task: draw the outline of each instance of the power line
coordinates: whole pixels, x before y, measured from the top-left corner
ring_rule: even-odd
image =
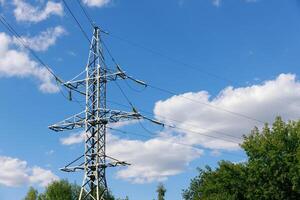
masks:
[[[111,59],[116,66],[118,66],[118,64],[113,56],[111,52],[103,40],[102,42],[104,47],[107,52],[111,58]]]
[[[207,131],[215,132],[214,133],[220,134],[236,139],[241,140],[242,138],[226,133],[222,131],[218,131],[210,129],[204,128],[200,128]],[[195,124],[189,123],[184,122],[179,120],[169,118],[168,116],[168,118],[162,115],[157,115],[156,113],[156,116],[163,118],[168,121],[172,121],[178,123],[185,123],[192,126],[196,128]],[[113,104],[125,107],[130,108],[130,107],[120,103],[113,101],[109,100],[107,101]],[[149,114],[153,116],[155,115],[152,112],[141,109],[139,111],[143,112],[144,113]]]
[[[110,32],[108,32],[107,35],[120,41],[122,41],[130,45],[138,48],[151,53],[155,55],[157,55],[166,59],[174,63],[178,64],[178,66],[185,67],[198,71],[216,79],[218,79],[230,83],[228,84],[233,84],[241,86],[243,85],[238,82],[233,80],[226,77],[221,76],[207,71],[205,70],[200,69],[194,65],[187,63],[176,58],[171,57],[151,48],[133,41],[129,40],[118,35],[116,35]],[[276,101],[285,103],[284,99],[279,98],[277,99],[273,99]]]
[[[178,66],[183,66],[200,72],[216,79],[218,79],[227,82],[231,84],[236,84],[236,82],[227,78],[223,77],[218,75],[199,68],[187,63],[169,56],[162,53],[146,46],[142,45],[124,38],[120,36],[113,34],[110,31],[107,35],[111,37],[119,40],[138,48],[146,51],[164,58],[174,63],[178,64]]]
[[[14,34],[24,47],[28,49],[35,58],[54,76],[56,80],[60,80],[46,64],[41,60],[29,46],[24,43],[21,38],[19,34],[8,24],[3,16],[0,17],[4,20],[4,23],[1,19],[1,22],[10,32]],[[131,106],[132,108],[133,106],[133,105],[125,93],[122,89],[118,84],[119,83],[115,82],[118,87],[123,95]],[[168,125],[169,128],[173,128],[175,129],[187,131],[196,133],[200,133],[198,132],[192,131],[187,129],[183,129],[178,127],[176,127],[173,125]],[[156,89],[173,94],[176,94],[173,92],[171,92],[167,90],[150,85],[148,85]],[[115,63],[116,65],[116,62],[114,58],[107,47],[108,46],[105,46],[110,55],[112,59]],[[212,137],[216,139],[220,139],[221,138],[211,136],[209,135],[203,135],[205,136]],[[77,22],[78,22],[74,15],[72,13],[72,15],[76,21]],[[67,99],[67,97],[63,94],[61,90],[60,90],[63,96]],[[73,12],[70,9],[71,13]],[[79,25],[81,28],[80,24]],[[7,23],[7,27],[6,25]],[[77,100],[76,102],[78,102]],[[232,142],[231,140],[230,142]]]
[[[223,111],[224,112],[244,118],[245,118],[252,121],[258,122],[264,124],[265,122],[261,120],[255,118],[247,115],[245,114],[240,113],[228,110],[228,109],[223,108],[219,106],[214,106],[210,104],[200,101],[190,98],[182,96],[178,96],[180,97],[193,102],[199,103],[206,106],[219,110]],[[150,88],[155,89],[159,91],[173,95],[178,95],[178,94],[172,91],[156,86],[147,83],[147,86],[152,87]],[[106,45],[104,45],[108,52],[110,57],[111,57],[112,61],[117,65],[118,65],[115,58],[114,58],[112,54],[108,49]]]
[[[215,109],[220,110],[227,113],[237,116],[253,121],[258,122],[264,124],[265,122],[259,119],[249,116],[248,115],[236,112],[223,108],[219,106],[214,106],[210,104],[203,102],[190,98],[182,96],[179,96],[179,97],[196,103],[200,103],[201,104]],[[160,87],[148,84],[146,84],[150,87],[159,91],[173,95],[179,95],[174,92]],[[104,48],[106,49],[113,62],[118,66],[118,65],[115,58],[113,56],[109,49],[105,43],[103,43]],[[69,9],[70,12],[76,21],[79,25],[81,28],[81,26],[75,16],[73,15],[71,10]],[[89,19],[88,20],[92,19],[88,16],[85,16]],[[134,44],[138,46],[140,46],[139,44],[133,43]],[[213,74],[209,74],[216,77],[217,77],[217,76]],[[80,6],[85,10],[82,5]],[[125,93],[121,91],[123,94]],[[130,41],[125,40],[128,42]],[[152,50],[151,50],[151,51],[156,52]],[[218,77],[220,78],[222,78],[223,77]],[[64,0],[63,0],[64,2],[66,1]],[[109,33],[108,35],[110,35]],[[149,50],[151,49],[147,49]],[[227,81],[229,81],[228,79]]]
[[[190,101],[195,103],[199,103],[206,106],[222,111],[230,114],[244,118],[251,121],[257,122],[261,124],[265,124],[265,122],[263,120],[255,118],[246,114],[233,111],[230,110],[219,106],[215,106],[201,101],[183,96],[180,96],[176,93],[167,89],[165,89],[161,87],[150,84],[146,84],[153,89],[169,94],[173,95],[177,95],[179,97]],[[117,65],[116,59],[114,58],[112,54],[109,50],[107,46],[107,45],[104,44],[105,47],[107,51],[113,62]],[[131,86],[130,88],[132,89]]]
[[[38,59],[41,64],[47,68],[50,73],[54,76],[57,81],[61,81],[60,80],[52,71],[48,66],[44,64],[44,62],[32,51],[30,47],[25,44],[23,44],[24,46],[25,47],[31,51],[33,55],[36,55],[35,57]],[[77,24],[80,28],[82,32],[85,36],[89,42],[90,43],[91,43],[87,35],[83,29],[81,25],[74,15],[69,7],[65,1],[66,0],[63,0],[64,3],[67,8],[76,22]],[[181,130],[185,130],[186,131],[187,129],[180,128],[173,125],[166,124],[164,124],[170,128]],[[121,87],[119,87],[122,93],[126,98],[129,104],[134,108],[132,103],[131,103],[129,99],[124,92]],[[217,137],[215,137],[207,135],[205,136],[210,137],[216,138],[214,139],[220,139]],[[9,27],[11,26],[9,26],[8,30],[13,31],[15,31]],[[5,25],[2,20],[1,19],[1,23]],[[22,38],[17,34],[18,38]],[[193,133],[199,133],[197,132],[193,131],[195,132]],[[92,191],[91,189],[91,195],[92,193],[93,189]],[[196,147],[192,147],[190,148],[194,148]],[[71,167],[70,170],[72,170]],[[203,135],[205,134],[200,134]],[[183,145],[185,144],[180,144]],[[75,168],[74,169],[75,171]],[[106,185],[105,186],[106,188]]]
[[[195,131],[189,129],[183,128],[174,125],[166,124],[168,123],[163,123],[164,125],[165,126],[169,128],[175,129],[186,132],[190,132],[196,134],[202,135],[203,136],[212,138],[216,139],[221,140],[232,143],[238,144],[240,144],[235,141],[229,139],[217,137],[215,136],[209,135]],[[131,106],[133,108],[134,108],[132,103],[129,99],[128,97],[117,82],[115,82],[123,95],[127,101]],[[224,134],[230,137],[232,137],[240,140],[240,138],[230,135],[226,134]],[[141,127],[148,132],[150,132],[151,131],[147,130],[140,122]],[[166,119],[168,118],[163,117]],[[175,120],[170,120],[173,121]]]
[[[87,34],[84,30],[80,23],[77,19],[68,5],[65,0],[62,0],[65,6],[75,21],[83,34],[85,38],[86,38],[90,45],[91,42]]]
[[[229,137],[230,137],[240,140],[241,138],[235,136],[219,131],[217,131],[209,129],[201,128],[202,129],[213,132],[228,136]],[[130,104],[132,109],[133,105],[126,94],[125,93],[122,89],[118,83],[117,87],[118,85],[118,87],[121,91],[123,95],[126,99],[129,104]],[[166,117],[161,115],[156,115],[159,117],[161,117],[165,119],[166,120],[172,121],[176,122],[181,123],[183,122],[178,120],[167,118]],[[122,106],[129,107],[127,106],[113,101],[109,101],[109,102]],[[150,114],[154,116],[155,115],[151,112],[143,110],[139,110],[141,111],[145,113],[146,113]],[[189,100],[191,99],[189,98],[188,98]],[[218,108],[216,107],[215,107],[213,108]],[[115,83],[117,84],[117,82]]]
[[[177,126],[164,123],[164,125],[170,128],[175,129],[181,131],[188,132],[201,135],[207,137],[219,140],[228,142],[236,144],[240,144],[239,143],[233,140],[221,138],[216,136],[210,135],[209,135],[195,131],[189,129],[183,128]]]
[[[163,123],[166,127],[182,131],[189,132],[201,135],[203,136],[212,138],[229,142],[233,143],[238,144],[236,141],[229,139],[223,138],[223,139],[219,137],[214,136],[205,134],[203,133],[188,129],[178,127],[178,126],[173,125],[165,123]],[[128,97],[120,86],[117,82],[114,82],[117,86],[125,98],[128,103],[130,104],[131,108],[135,110],[135,108],[132,103],[129,99],[129,97]],[[235,137],[231,135],[225,134],[230,137],[234,137],[236,139],[241,139],[236,137]],[[146,128],[142,126],[144,125],[139,124],[141,125],[144,130]]]
[[[117,82],[114,82],[117,86],[119,90],[120,90],[122,94],[125,98],[128,103],[131,107],[133,110],[134,108],[133,103],[130,101],[128,97],[120,86]]]
[[[45,63],[26,42],[22,38],[17,32],[8,22],[3,15],[0,15],[0,21],[3,26],[14,36],[25,49],[27,49],[32,56],[53,76],[55,80],[55,82],[60,93],[64,98],[68,99],[63,92],[60,87],[60,84],[63,83],[63,80],[55,74],[51,68],[46,64]]]
[[[88,20],[91,26],[94,27],[94,23],[92,19],[86,10],[83,6],[80,0],[76,0],[81,9]]]
[[[56,84],[60,93],[65,99],[70,100],[64,93],[61,88],[60,86],[62,86],[59,84],[63,83],[63,80],[53,72],[53,70],[44,62],[26,42],[27,41],[24,41],[20,35],[9,23],[2,14],[1,16],[0,14],[0,23],[15,37],[24,48],[28,50],[33,57],[54,77]],[[72,98],[76,100],[71,100],[74,102],[78,103],[80,107],[82,107],[81,103],[74,97]]]
[[[238,144],[237,142],[229,139],[220,139],[220,138],[215,136],[209,135],[195,131],[189,129],[181,128],[177,126],[168,124],[166,123],[162,123],[169,128],[176,129],[182,131],[194,133],[208,137],[221,140],[229,142]],[[132,103],[129,99],[129,98],[117,82],[114,82],[117,86],[127,101],[131,106],[131,108],[135,110],[135,108]],[[148,130],[141,124],[140,124],[144,130],[148,131],[150,130]]]
[[[119,132],[125,134],[129,135],[133,135],[142,137],[146,139],[155,139],[155,137],[148,136],[141,134],[130,131],[127,131],[111,127],[107,127],[108,129]],[[171,142],[163,140],[162,141],[166,143],[167,143],[180,145],[194,149],[198,150],[202,150],[200,151],[204,150],[200,148],[192,145],[179,142],[173,142],[173,141]],[[225,151],[221,152],[225,154],[241,157],[245,157],[244,156],[237,154],[236,154],[229,152],[223,152]],[[152,135],[155,135],[155,133],[148,132]]]
[[[231,135],[221,131],[218,131],[209,129],[201,128],[202,129],[213,132],[219,134],[226,135],[224,136],[230,137],[234,139],[241,140],[242,138]],[[207,137],[211,137],[211,136],[204,133],[195,131],[188,129],[184,129],[185,132],[193,132],[193,133],[202,135]],[[159,117],[161,117],[168,121],[171,121],[179,123],[183,123],[183,121],[175,120],[176,119],[166,118],[167,117],[160,115],[156,115]],[[239,142],[231,140],[224,138],[226,139],[222,139],[225,137],[216,137],[215,135],[214,139],[217,139],[229,142],[237,143]],[[132,108],[130,107],[125,105],[109,100],[107,101],[113,104],[129,108]],[[164,123],[164,124],[170,128],[176,129],[180,129],[182,132],[182,128],[176,127],[175,126],[170,124]],[[140,109],[141,112],[149,114],[154,116],[154,114],[148,111],[147,111]],[[196,128],[196,126],[195,125],[190,123],[185,123],[192,126]]]
[[[181,61],[165,55],[159,52],[152,49],[136,43],[116,35],[109,33],[106,34],[108,35],[128,43],[132,45],[143,49],[158,55],[162,57],[164,57],[171,61],[185,66],[191,68],[198,70],[199,70],[204,73],[215,78],[221,79],[231,83],[234,83],[234,81],[228,79],[201,69],[193,67],[193,66]],[[263,124],[265,123],[263,120],[257,119],[251,116],[246,115],[246,114],[235,112],[219,106],[214,106],[210,104],[203,102],[190,98],[182,96],[178,96],[180,97],[196,103],[199,103],[206,106],[234,115],[253,121]],[[173,95],[179,95],[174,92],[160,87],[148,84],[148,86],[159,91]],[[103,45],[107,51],[113,62],[117,65],[118,65],[115,58],[113,56],[106,44],[103,41]],[[88,20],[91,22],[92,20],[90,16],[87,13],[85,9],[80,2],[78,2]],[[93,26],[92,22],[91,25]]]
[[[219,110],[221,110],[228,113],[254,121],[262,123],[264,123],[263,121],[255,119],[255,118],[248,116],[247,115],[231,111],[220,107],[214,106],[211,105],[204,102],[200,102],[200,101],[182,96],[179,97],[182,97],[193,102],[201,103],[203,105]],[[148,85],[152,88],[157,90],[162,91],[169,94],[176,95],[178,95],[176,93],[169,90],[163,89],[163,88],[152,85]],[[119,83],[115,82],[117,86],[120,90],[123,95],[132,108],[134,109],[134,107],[131,101],[130,101],[128,97],[122,89],[118,84]],[[65,1],[64,2],[67,8],[73,17],[80,29],[83,30],[82,27],[77,19]],[[109,49],[105,43],[103,43],[103,45],[106,50],[114,63],[115,64],[118,66],[118,65],[115,58],[113,56]],[[78,2],[82,10],[89,21],[89,22],[92,22],[92,21],[91,17],[89,16],[80,2]],[[184,130],[183,129],[178,127],[174,127],[173,125],[169,125],[169,128],[173,128],[182,130]],[[82,31],[84,35],[86,35],[84,31]],[[94,25],[91,23],[91,27],[92,26]],[[218,139],[220,138],[216,138],[214,139]],[[186,132],[186,129],[184,129],[185,130]]]
[[[147,83],[147,87],[148,86],[153,89],[155,89],[159,91],[173,95],[177,95],[178,97],[183,98],[190,101],[197,103],[199,103],[206,106],[219,110],[224,111],[222,112],[230,113],[230,114],[245,118],[252,121],[258,122],[263,124],[266,122],[263,122],[263,121],[247,115],[232,111],[229,110],[221,107],[219,106],[214,106],[210,104],[203,102],[190,98],[182,96],[180,96],[176,93],[172,91]],[[109,54],[114,63],[117,64],[115,59],[110,52],[109,50],[108,52]],[[105,45],[106,49],[109,49],[106,47]]]
[[[237,142],[229,139],[220,139],[220,138],[215,136],[209,135],[195,131],[189,129],[181,128],[177,126],[168,124],[166,123],[162,123],[169,128],[176,129],[182,131],[194,133],[208,137],[221,140],[229,142],[238,144]],[[120,90],[122,94],[125,98],[126,100],[133,110],[135,110],[135,108],[129,98],[117,82],[114,82],[117,86],[119,90]],[[149,131],[141,124],[139,125],[141,125],[143,129]]]
[[[241,117],[252,121],[258,122],[264,124],[265,122],[261,120],[255,118],[247,115],[245,114],[240,113],[229,110],[219,106],[215,106],[198,100],[192,98],[186,97],[181,95],[181,96],[174,92],[163,88],[161,87],[156,86],[148,84],[149,87],[162,92],[173,95],[177,95],[179,97],[188,100],[192,102],[197,103],[213,108],[217,110],[220,110],[227,113]]]
[[[87,34],[84,30],[81,24],[74,14],[71,9],[68,5],[65,0],[63,0],[65,6],[69,12],[76,23],[76,24],[79,28],[81,31],[81,32],[88,42],[89,46],[91,44],[91,40],[89,38]],[[102,58],[103,61],[104,59],[103,53],[101,50],[100,55],[101,59]],[[99,28],[100,32],[102,32],[107,33],[105,32],[100,29]],[[92,25],[94,24],[91,24],[93,29],[94,28],[96,28]],[[101,41],[102,43],[103,45],[103,41]]]
[[[126,84],[128,88],[135,92],[140,93],[144,91],[147,87],[143,87],[143,88],[139,90],[140,89],[136,89],[129,84],[127,80],[125,80],[125,84]]]
[[[3,15],[0,15],[0,21],[3,26],[18,40],[23,47],[27,49],[30,53],[41,65],[45,67],[48,72],[55,78],[55,80],[61,83],[62,83],[62,80],[56,75],[54,73],[51,68],[46,65],[43,61],[31,48],[22,38],[17,32],[8,22]]]

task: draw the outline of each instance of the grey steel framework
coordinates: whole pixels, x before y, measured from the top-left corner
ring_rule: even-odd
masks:
[[[49,126],[49,128],[55,131],[59,131],[72,130],[76,128],[85,128],[85,147],[84,154],[73,161],[60,170],[67,172],[74,172],[82,170],[84,171],[84,176],[80,194],[79,196],[79,200],[106,200],[108,192],[106,178],[106,168],[108,167],[125,166],[129,164],[106,155],[106,124],[129,120],[134,120],[145,119],[158,124],[158,122],[141,115],[134,107],[131,112],[126,112],[118,110],[112,110],[107,108],[106,101],[106,86],[108,82],[117,80],[118,79],[129,79],[145,86],[147,85],[143,82],[135,79],[125,74],[125,73],[118,65],[116,70],[114,71],[107,68],[105,62],[101,42],[100,34],[101,30],[97,27],[94,27],[94,32],[90,46],[88,62],[87,63],[85,73],[85,77],[80,79],[80,74],[70,81],[61,84],[71,91],[74,91],[85,96],[85,110],[56,124]]]

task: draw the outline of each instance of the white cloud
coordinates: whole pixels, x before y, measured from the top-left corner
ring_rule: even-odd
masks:
[[[91,7],[102,7],[107,5],[112,1],[110,0],[82,0],[84,4],[85,4]]]
[[[298,119],[300,110],[300,82],[296,80],[295,75],[289,74],[281,74],[276,79],[265,82],[261,84],[238,88],[228,87],[221,91],[217,97],[213,98],[205,91],[187,93],[175,96],[163,101],[158,101],[155,106],[154,111],[156,118],[168,124],[174,124],[178,127],[193,131],[186,131],[176,132],[172,129],[167,129],[162,132],[155,138],[144,141],[124,139],[108,134],[107,154],[115,158],[127,161],[133,165],[121,169],[116,173],[117,178],[128,180],[135,183],[142,183],[156,181],[163,181],[169,177],[183,172],[192,161],[198,158],[203,154],[203,150],[196,150],[190,146],[200,146],[211,149],[211,156],[219,156],[222,150],[236,150],[240,148],[237,143],[242,140],[231,138],[223,134],[229,134],[241,139],[243,134],[248,134],[255,125],[261,128],[262,124],[215,108],[221,108],[232,111],[236,113],[241,113],[268,122],[272,122],[277,115],[281,115],[285,119]],[[82,142],[84,138],[82,133],[77,133],[61,140],[63,144],[68,145]],[[198,104],[185,98],[203,102],[204,104]],[[216,138],[208,137],[198,134],[199,132]],[[225,141],[223,139],[236,141],[236,143]],[[173,120],[178,121],[175,124]]]
[[[217,7],[221,6],[221,4],[222,0],[212,0],[212,4]]]
[[[44,187],[48,185],[50,183],[54,181],[60,179],[49,170],[46,170],[42,168],[38,167],[33,167],[31,170],[31,175],[29,177],[29,182],[33,184],[39,184],[39,185]]]
[[[203,151],[175,143],[181,140],[176,137],[166,136],[162,136],[145,141],[135,140],[121,139],[115,136],[110,136],[107,148],[108,155],[118,159],[125,160],[132,165],[121,169],[117,173],[117,177],[135,183],[144,183],[156,181],[164,181],[170,176],[176,175],[181,173],[186,169],[190,162],[199,157],[203,154]]]
[[[27,162],[14,158],[2,156],[0,156],[0,185],[3,185],[11,187],[15,187],[30,184],[36,184],[43,187],[47,185],[51,182],[55,180],[58,180],[58,177],[51,172],[50,170],[46,170],[42,168],[36,166],[32,167],[28,167]]]
[[[42,92],[49,93],[53,93],[58,92],[58,88],[53,79],[52,75],[44,68],[34,61],[30,59],[26,51],[14,49],[14,44],[13,39],[4,33],[0,33],[0,44],[1,42],[0,51],[0,77],[18,77],[23,78],[28,77],[32,77],[38,80],[40,84],[39,88]]]
[[[56,15],[61,16],[63,15],[63,7],[61,3],[57,3],[52,1],[47,1],[47,2],[44,8],[41,8],[41,6],[33,6],[23,0],[13,0],[13,4],[15,5],[14,14],[17,21],[23,21],[36,23],[42,21],[46,19],[52,15]]]
[[[60,140],[61,144],[66,145],[70,145],[79,144],[83,142],[85,137],[85,132],[83,132],[79,133],[71,134],[67,137],[61,138]]]
[[[210,154],[211,155],[215,157],[219,157],[222,153],[218,150],[215,149],[211,151]]]
[[[192,92],[174,96],[166,100],[157,102],[154,109],[154,112],[157,118],[167,123],[171,123],[184,129],[188,129],[193,131],[182,131],[184,135],[182,140],[186,143],[193,145],[201,145],[204,147],[214,149],[224,149],[231,150],[239,148],[237,144],[219,139],[210,138],[193,132],[200,132],[210,136],[230,140],[239,140],[226,136],[225,134],[231,135],[240,139],[245,134],[249,133],[255,125],[261,128],[262,124],[215,108],[220,108],[243,114],[267,122],[271,123],[278,114],[287,120],[299,118],[300,106],[300,82],[296,80],[295,75],[289,74],[281,74],[274,80],[267,81],[262,84],[238,88],[228,87],[221,91],[217,97],[211,98],[207,91],[203,91],[192,93]],[[201,104],[187,100],[186,98],[195,100],[205,103]],[[180,121],[175,123],[169,119]]]
[[[202,150],[179,144],[180,138],[166,135],[145,141],[136,140],[122,139],[114,135],[108,134],[107,141],[107,155],[120,160],[124,160],[130,163],[132,165],[121,169],[117,173],[117,178],[124,179],[136,183],[142,183],[166,180],[169,176],[176,175],[184,171],[190,162],[203,154]],[[84,139],[84,133],[77,133],[61,139],[61,143],[64,145],[69,145],[82,143]]]
[[[59,37],[60,37],[67,33],[66,32],[64,28],[61,26],[57,26],[54,28],[49,28],[45,31],[42,32],[38,35],[33,37],[28,37],[22,36],[22,40],[27,44],[35,51],[46,51],[49,47],[54,45]],[[14,42],[19,45],[19,41],[15,38],[14,37]]]

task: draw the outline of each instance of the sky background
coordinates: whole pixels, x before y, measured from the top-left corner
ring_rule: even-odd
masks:
[[[286,120],[299,119],[300,103],[300,83],[298,79],[300,59],[300,2],[296,0],[164,0],[140,1],[126,0],[82,0],[83,4],[97,25],[110,33],[102,35],[104,41],[119,64],[128,74],[147,83],[170,91],[176,95],[160,91],[150,87],[144,88],[130,81],[118,81],[136,108],[148,116],[181,128],[181,131],[157,126],[144,121],[118,126],[129,134],[109,130],[108,141],[108,154],[117,158],[132,163],[130,167],[109,170],[107,176],[109,187],[118,198],[128,196],[132,200],[151,200],[156,198],[156,186],[162,181],[167,189],[166,200],[179,200],[183,189],[187,188],[191,179],[197,175],[197,167],[203,168],[206,164],[215,168],[219,160],[229,160],[235,162],[246,162],[246,157],[238,145],[243,134],[248,134],[254,126],[262,127],[264,121],[271,123],[278,114]],[[51,180],[64,179],[81,184],[83,173],[70,174],[62,172],[58,169],[83,153],[82,135],[81,130],[59,133],[52,132],[48,126],[83,110],[81,104],[67,101],[58,90],[51,75],[16,41],[2,25],[0,28],[0,200],[21,200],[31,184],[41,192]],[[54,72],[65,80],[69,80],[84,70],[88,55],[89,45],[68,11],[61,1],[33,0],[0,0],[1,13],[31,47]],[[108,87],[108,105],[112,108],[130,111],[130,108],[114,104],[129,105],[115,85],[111,83]],[[90,38],[92,34],[92,30],[76,1],[66,1]],[[108,55],[105,51],[108,67],[115,68]],[[79,96],[75,96],[80,100],[85,100]]]

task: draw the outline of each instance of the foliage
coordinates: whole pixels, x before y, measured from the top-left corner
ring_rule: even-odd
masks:
[[[44,193],[38,194],[37,190],[31,187],[28,192],[24,200],[73,200],[77,200],[79,197],[80,189],[81,187],[76,184],[72,184],[70,183],[66,180],[61,180],[59,181],[55,181],[48,185],[45,189]],[[106,198],[108,200],[115,200],[114,196],[109,192]],[[127,199],[128,200],[128,196]]]
[[[296,122],[291,122],[285,123],[282,119],[277,117],[271,129],[266,124],[261,132],[256,128],[252,131],[250,135],[244,138],[244,142],[241,146],[245,151],[248,157],[248,161],[244,163],[240,163],[236,164],[231,162],[221,161],[215,171],[208,167],[203,170],[199,169],[199,175],[192,180],[188,189],[183,191],[183,199],[188,200],[246,200],[250,200],[254,199],[261,200],[271,199],[278,200],[286,199],[284,200],[300,199],[300,121]]]
[[[44,194],[44,200],[54,200],[52,199],[59,200],[71,200],[75,197],[72,198],[72,187],[70,183],[65,180],[60,180],[62,181],[56,181],[47,186],[45,191]]]
[[[28,192],[25,198],[23,199],[26,200],[37,200],[38,196],[38,191],[36,190],[32,187],[30,187]]]
[[[158,198],[158,200],[164,200],[165,198],[166,189],[165,188],[163,184],[159,184],[157,188]]]
[[[201,199],[206,200],[211,200],[215,199],[222,200],[231,200],[236,199],[243,200],[245,178],[245,168],[243,164],[235,164],[224,161],[219,162],[219,168],[214,171],[209,167],[207,166],[205,170],[199,169],[199,175],[191,181],[190,188],[183,193],[183,198],[186,200],[197,200]]]

